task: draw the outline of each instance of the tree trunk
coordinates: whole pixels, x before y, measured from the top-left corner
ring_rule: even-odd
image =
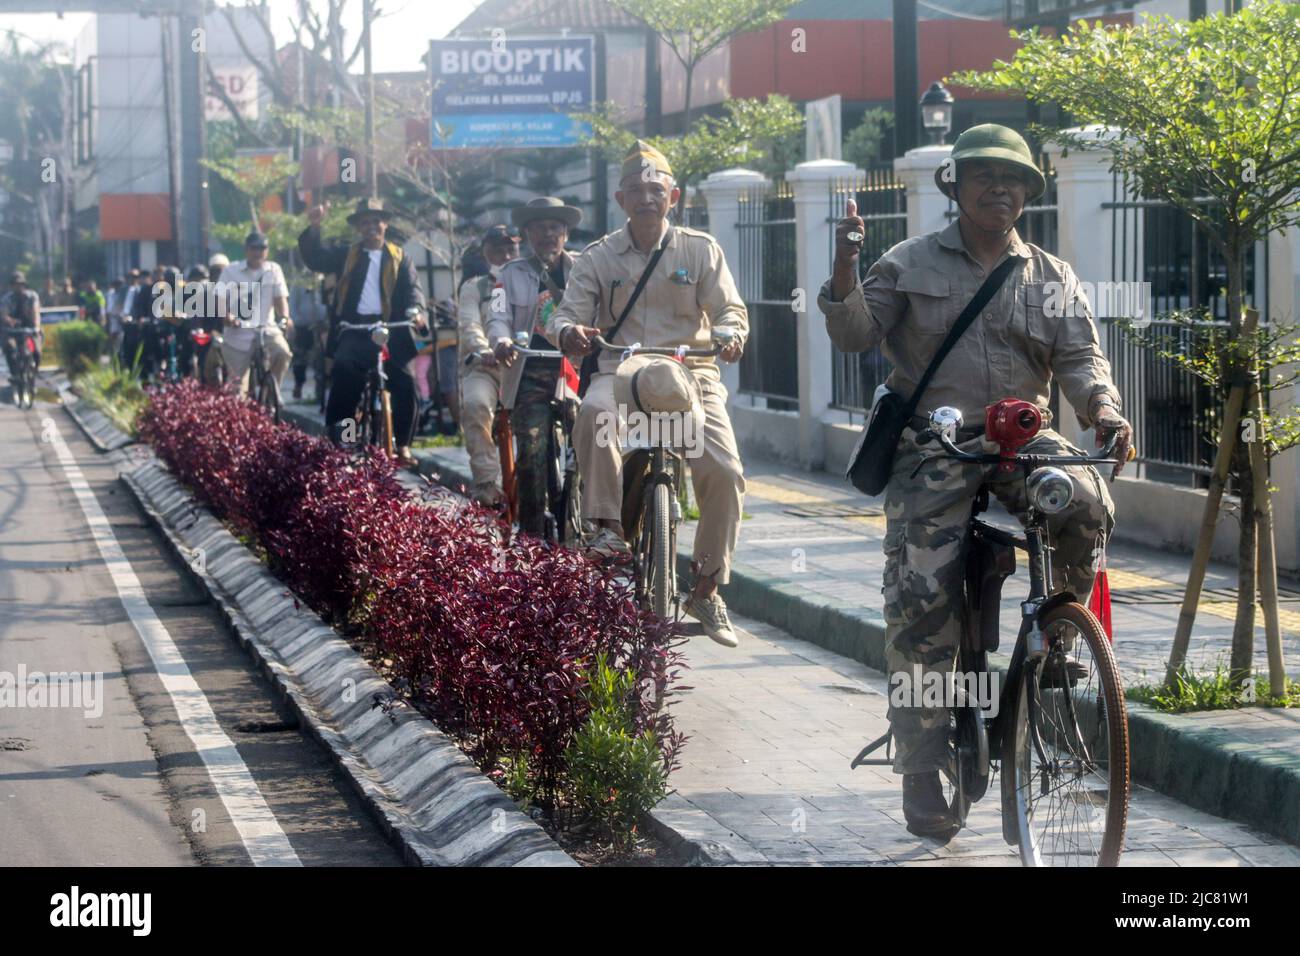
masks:
[[[1232,643],[1230,667],[1230,680],[1233,688],[1239,688],[1244,680],[1251,675],[1255,622],[1257,534],[1255,492],[1248,446],[1240,441],[1236,447],[1236,474],[1240,503],[1240,533],[1238,553],[1238,596]]]
[[[1271,696],[1278,697],[1285,693],[1286,674],[1281,639],[1278,609],[1277,574],[1273,518],[1265,442],[1267,437],[1262,430],[1264,406],[1262,390],[1257,382],[1252,396],[1251,413],[1257,423],[1256,440],[1248,444],[1254,480],[1253,498],[1257,540],[1259,594],[1265,625]]]

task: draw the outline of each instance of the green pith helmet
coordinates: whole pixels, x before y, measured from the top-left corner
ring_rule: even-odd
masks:
[[[1045,192],[1046,184],[1043,174],[1035,164],[1027,143],[1019,133],[1007,127],[996,124],[984,124],[966,129],[956,140],[949,158],[956,164],[968,160],[981,159],[1007,162],[1023,168],[1029,175],[1026,194],[1026,202],[1033,201]],[[944,180],[943,175],[946,164],[941,163],[934,173],[936,185],[943,194],[953,196],[948,189],[956,184]]]

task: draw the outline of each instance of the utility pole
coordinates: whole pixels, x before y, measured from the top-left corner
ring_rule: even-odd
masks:
[[[363,0],[363,56],[365,91],[365,104],[364,109],[369,193],[371,198],[378,198],[378,186],[374,118],[375,91],[372,64],[371,24],[373,13],[373,0]]]
[[[919,95],[917,33],[917,0],[893,0],[894,106],[894,156],[899,157],[919,144]]]
[[[180,203],[173,94],[174,68],[170,38],[170,17],[160,14],[159,19],[162,53],[162,70],[165,128],[167,151],[170,220],[176,259],[181,259],[181,237],[180,232],[181,216]]]

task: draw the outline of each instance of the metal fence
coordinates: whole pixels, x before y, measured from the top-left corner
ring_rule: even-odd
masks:
[[[854,199],[865,226],[863,249],[859,259],[859,268],[862,275],[890,248],[907,237],[906,186],[895,177],[892,166],[868,170],[864,177],[831,181],[828,186],[827,232],[832,259],[834,255],[834,223],[843,216],[849,199]],[[877,386],[889,375],[890,365],[878,348],[861,353],[846,353],[834,348],[832,363],[832,407],[855,413],[865,413]],[[818,290],[808,290],[810,300]]]
[[[708,204],[700,193],[690,188],[688,196],[682,200],[681,215],[681,224],[687,227],[707,232],[709,228]]]
[[[740,394],[765,400],[768,408],[776,410],[798,410],[796,313],[791,308],[797,282],[796,236],[793,193],[788,184],[778,183],[768,188],[749,191],[740,195],[737,224],[739,239],[740,261],[736,278],[748,311],[750,331],[739,369]]]
[[[1151,301],[1147,305],[1155,317],[1177,310],[1206,310],[1206,321],[1190,326],[1156,318],[1143,334],[1171,351],[1192,351],[1196,337],[1209,327],[1227,325],[1226,264],[1199,224],[1183,210],[1166,202],[1138,198],[1128,181],[1115,174],[1111,201],[1102,205],[1112,211],[1112,280],[1150,282]],[[1137,345],[1123,330],[1121,320],[1102,318],[1098,320],[1109,361],[1127,413],[1135,428],[1142,478],[1204,487],[1214,458],[1214,439],[1222,416],[1222,400],[1204,382],[1157,355],[1155,350]],[[1247,255],[1243,292],[1246,302],[1262,302],[1262,322],[1269,318],[1267,243],[1261,243]],[[1210,200],[1196,200],[1210,209]]]

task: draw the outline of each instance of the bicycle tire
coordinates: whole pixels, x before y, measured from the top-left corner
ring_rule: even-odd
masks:
[[[1026,662],[1016,692],[1014,721],[1002,744],[1002,765],[1009,804],[1003,811],[1012,813],[1022,863],[1027,866],[1080,865],[1070,862],[1076,857],[1089,866],[1117,866],[1121,854],[1131,791],[1128,722],[1122,685],[1109,641],[1096,617],[1082,605],[1071,602],[1052,607],[1039,622],[1049,647],[1045,658]],[[1087,855],[1077,833],[1063,835],[1046,832],[1055,819],[1086,827]],[[1094,667],[1070,659],[1065,634],[1070,630],[1078,636]],[[1060,799],[1071,804],[1064,812],[1040,804],[1069,785],[1071,772],[1077,785]],[[1052,784],[1051,775],[1062,776],[1059,764],[1076,764],[1063,783]]]
[[[663,621],[672,620],[672,607],[675,594],[675,575],[672,562],[671,491],[667,483],[661,482],[654,484],[654,491],[649,503],[650,511],[646,524],[651,530],[649,537],[649,553],[645,556],[649,559],[647,596],[650,609]]]
[[[37,372],[34,359],[29,352],[23,363],[21,371],[22,386],[23,390],[21,408],[30,409],[34,406],[34,398],[36,387]]]

